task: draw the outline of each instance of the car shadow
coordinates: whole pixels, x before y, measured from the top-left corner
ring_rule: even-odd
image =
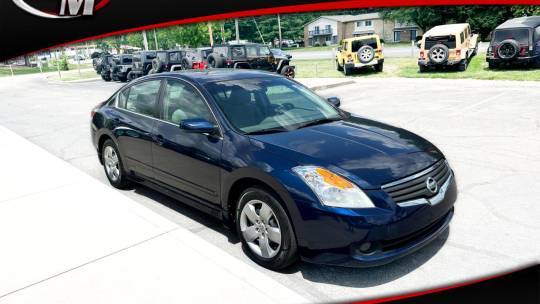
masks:
[[[447,240],[449,235],[449,227],[436,239],[428,245],[421,249],[407,256],[385,265],[376,267],[364,268],[352,268],[321,265],[313,264],[301,261],[279,272],[283,274],[289,274],[300,273],[304,279],[313,282],[349,287],[354,287],[358,288],[378,286],[395,280],[406,275],[419,267],[431,259],[443,246]],[[140,185],[136,185],[131,189],[136,193],[152,200],[183,215],[196,222],[212,230],[225,236],[231,244],[238,244],[240,241],[235,231],[228,228],[219,220],[195,208],[147,187]],[[245,248],[242,248],[245,254]]]
[[[349,287],[362,288],[378,286],[395,280],[400,278],[415,270],[428,261],[442,248],[449,236],[449,228],[447,228],[440,236],[428,245],[421,249],[409,255],[388,264],[380,266],[367,268],[351,268],[311,264],[304,262],[294,265],[282,273],[300,273],[304,279],[314,282]]]
[[[235,244],[239,243],[240,241],[235,232],[227,227],[218,219],[193,207],[152,189],[142,185],[135,185],[132,189],[135,193],[148,198],[162,205],[167,207],[184,216],[204,226],[227,237],[227,239],[230,243]],[[165,217],[174,222],[174,220],[167,216],[163,216]]]

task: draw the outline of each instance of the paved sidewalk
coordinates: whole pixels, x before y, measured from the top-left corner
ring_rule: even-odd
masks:
[[[195,235],[133,201],[118,191],[101,183],[10,131],[0,126],[0,139],[5,144],[0,151],[0,157],[3,161],[0,174],[0,303],[190,303],[194,302],[251,303],[255,298],[258,303],[297,303],[306,301],[296,293]]]

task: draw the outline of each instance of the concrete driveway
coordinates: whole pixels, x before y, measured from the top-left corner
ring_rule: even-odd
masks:
[[[540,203],[540,183],[540,83],[491,81],[422,79],[355,79],[351,84],[317,92],[324,96],[339,96],[342,100],[343,108],[352,112],[406,128],[423,136],[435,143],[447,156],[456,173],[459,186],[459,196],[454,219],[447,233],[422,250],[386,266],[368,269],[354,269],[320,266],[301,263],[281,273],[268,271],[256,265],[245,256],[235,235],[204,214],[142,186],[122,193],[204,239],[311,300],[321,302],[342,299],[357,299],[384,295],[437,286],[491,274],[533,262],[540,258]],[[0,123],[104,183],[108,183],[90,142],[89,133],[90,110],[94,105],[110,96],[120,84],[99,81],[67,84],[48,83],[40,75],[0,78]],[[323,83],[332,80],[318,80]]]

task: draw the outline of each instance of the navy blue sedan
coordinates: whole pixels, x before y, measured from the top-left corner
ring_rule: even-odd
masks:
[[[300,259],[322,264],[363,267],[385,264],[421,248],[445,231],[453,215],[453,206],[457,196],[455,177],[444,155],[428,141],[408,131],[352,114],[340,109],[339,98],[323,99],[296,81],[275,74],[245,70],[211,70],[196,72],[168,73],[147,76],[133,81],[120,89],[110,98],[93,109],[91,126],[92,140],[110,183],[116,188],[125,188],[134,183],[142,184],[164,193],[220,219],[237,231],[247,254],[257,263],[271,269],[282,269]]]

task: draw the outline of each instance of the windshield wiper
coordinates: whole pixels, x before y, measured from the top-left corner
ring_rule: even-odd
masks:
[[[341,117],[336,117],[334,118],[323,118],[311,121],[306,123],[299,126],[298,129],[310,126],[322,124],[332,122],[341,120]]]
[[[247,135],[254,135],[269,134],[273,133],[286,132],[290,130],[280,127],[274,127],[276,128],[271,128],[254,131],[244,133]]]

